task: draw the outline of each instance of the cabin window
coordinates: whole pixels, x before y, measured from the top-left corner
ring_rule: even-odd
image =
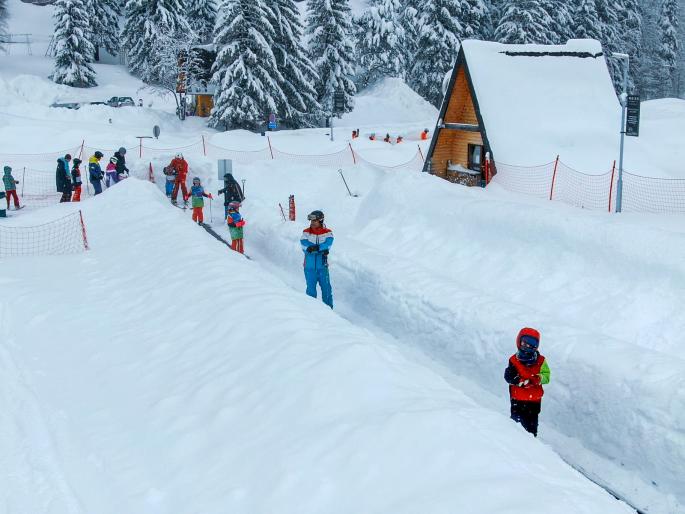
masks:
[[[471,170],[480,172],[481,170],[483,155],[483,145],[468,144],[468,168]]]

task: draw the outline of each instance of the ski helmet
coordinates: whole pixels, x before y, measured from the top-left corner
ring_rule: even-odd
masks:
[[[97,159],[101,159],[103,157],[103,153],[99,151],[96,151],[94,154],[94,155]]]
[[[82,160],[78,158],[74,158],[73,160],[73,164],[76,166],[80,165],[82,162]]]
[[[71,160],[72,156],[71,155],[67,153],[64,157],[64,159],[68,161]]]
[[[521,329],[517,337],[516,344],[517,342],[517,349],[522,349],[522,347],[535,350],[538,348],[540,339],[540,333],[535,329],[526,327]]]
[[[126,153],[126,149],[125,147],[121,147],[118,149],[118,153],[121,155],[127,154]]]
[[[238,210],[241,204],[237,201],[231,201],[228,205],[229,209],[234,210]]]
[[[315,220],[320,222],[323,223],[324,219],[324,214],[322,211],[318,210],[314,210],[308,215],[307,219],[311,221]]]
[[[200,178],[196,176],[192,180],[193,183],[197,182],[199,184],[201,182]]]
[[[177,153],[175,156],[175,158],[179,159],[183,159],[183,157],[182,153]]]
[[[113,164],[117,164],[118,160],[116,157],[111,157],[109,161]]]

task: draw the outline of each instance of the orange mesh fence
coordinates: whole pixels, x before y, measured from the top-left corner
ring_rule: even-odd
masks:
[[[424,162],[420,151],[417,151],[413,158],[406,162],[391,166],[378,164],[364,158],[362,155],[355,151],[354,154],[356,162],[360,163],[379,169],[392,171],[396,170],[421,171]]]
[[[272,158],[268,146],[262,149],[252,150],[238,150],[230,149],[215,145],[210,142],[205,142],[203,150],[205,150],[208,157],[215,159],[230,159],[240,163],[245,163],[247,164],[262,160],[269,160]]]
[[[646,177],[623,171],[623,180],[622,212],[629,212],[674,213],[685,213],[685,179],[670,179]]]
[[[560,201],[572,206],[587,209],[608,211],[609,196],[611,188],[612,173],[609,171],[603,174],[586,174],[573,169],[559,161],[556,174],[554,187],[551,193],[550,199]]]
[[[308,155],[294,154],[281,151],[275,148],[272,148],[274,159],[279,160],[284,160],[317,166],[326,167],[337,167],[346,166],[354,164],[354,159],[349,147],[346,147],[335,153],[316,155]]]
[[[0,258],[20,256],[31,256],[65,254],[79,253],[87,249],[86,231],[80,211],[39,225],[27,226],[10,226],[0,223]]]
[[[554,175],[554,169],[555,161],[537,166],[520,166],[507,164],[496,162],[496,173],[491,181],[510,191],[543,199],[549,199],[552,188],[552,182]]]

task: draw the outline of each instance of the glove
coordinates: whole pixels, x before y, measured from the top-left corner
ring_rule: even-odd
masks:
[[[313,245],[307,248],[307,252],[310,253],[318,252],[319,250],[319,245]]]
[[[531,377],[530,382],[533,385],[540,385],[541,383],[541,377],[539,374]]]
[[[210,200],[214,198],[213,197],[211,193],[210,194],[209,192],[208,197]]]
[[[521,381],[518,383],[518,387],[526,387],[529,383],[529,379],[524,379],[526,380]]]

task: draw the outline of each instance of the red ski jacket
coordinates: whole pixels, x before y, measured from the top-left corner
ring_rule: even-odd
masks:
[[[188,171],[188,164],[186,160],[181,158],[175,158],[171,161],[170,166],[176,171],[177,175],[176,176],[176,180],[180,182],[185,182]]]

